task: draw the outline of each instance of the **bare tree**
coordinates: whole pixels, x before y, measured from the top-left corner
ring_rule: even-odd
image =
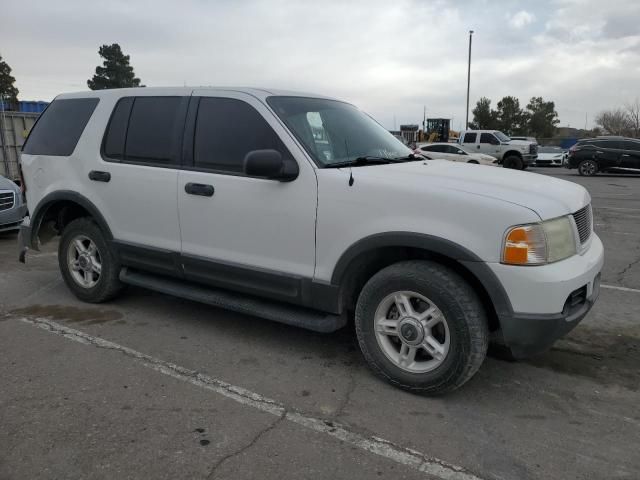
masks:
[[[630,125],[630,132],[634,138],[640,138],[640,100],[637,96],[634,101],[630,102],[625,105],[625,109]]]
[[[633,129],[632,122],[627,112],[620,108],[607,110],[598,114],[595,119],[596,124],[607,134],[612,135],[621,135],[619,136],[629,135]]]

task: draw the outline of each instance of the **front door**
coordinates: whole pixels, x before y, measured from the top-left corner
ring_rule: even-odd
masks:
[[[194,91],[188,114],[184,148],[185,158],[178,180],[178,206],[182,242],[181,259],[187,279],[236,290],[301,303],[303,283],[313,277],[315,264],[315,233],[317,194],[317,183],[314,169],[300,148],[264,104],[252,96],[238,92],[219,92],[203,89]],[[249,151],[274,148],[298,163],[299,175],[295,180],[287,182],[247,176],[243,171],[243,160]]]
[[[626,140],[622,142],[623,144],[623,150],[622,152],[620,166],[624,168],[640,169],[640,142],[636,141],[630,141]]]
[[[490,133],[481,133],[479,143],[479,147],[480,147],[477,151],[484,154],[496,156],[499,156],[501,143],[494,134]]]

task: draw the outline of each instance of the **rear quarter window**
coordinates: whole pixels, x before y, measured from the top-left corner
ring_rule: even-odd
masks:
[[[465,134],[464,135],[463,141],[462,143],[476,143],[477,133],[467,133]]]
[[[23,148],[23,153],[33,155],[68,156],[72,154],[85,128],[99,101],[99,98],[78,98],[76,99],[66,99],[54,100],[43,113],[32,130]]]

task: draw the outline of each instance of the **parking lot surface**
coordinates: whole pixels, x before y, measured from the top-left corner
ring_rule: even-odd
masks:
[[[367,369],[350,327],[326,336],[131,287],[116,301],[101,305],[82,304],[67,290],[58,272],[55,243],[29,255],[25,266],[17,262],[16,234],[0,234],[0,478],[180,478],[289,479],[308,478],[589,479],[640,479],[640,176],[604,175],[584,179],[572,171],[540,168],[532,171],[580,183],[592,194],[595,228],[607,249],[600,299],[585,320],[550,351],[528,361],[514,363],[489,357],[475,378],[454,394],[434,398],[405,393],[378,380]]]

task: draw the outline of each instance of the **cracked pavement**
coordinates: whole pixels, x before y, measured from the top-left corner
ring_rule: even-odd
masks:
[[[405,393],[378,381],[367,369],[350,328],[330,335],[317,334],[134,288],[116,301],[101,305],[85,305],[71,296],[59,277],[54,243],[22,265],[17,262],[16,235],[0,234],[0,432],[0,479],[43,478],[211,478],[220,479],[377,478],[430,478],[410,468],[289,420],[284,415],[291,411],[342,424],[362,436],[375,436],[464,468],[484,479],[635,479],[640,477],[640,326],[640,293],[603,289],[599,301],[583,323],[549,352],[527,362],[511,363],[489,357],[474,380],[450,396],[430,398]],[[574,171],[539,169],[535,170],[586,185],[593,198],[595,228],[607,248],[602,283],[640,290],[640,177],[620,176],[577,177]],[[278,417],[144,366],[145,358],[96,344],[84,345],[18,320],[45,317],[61,325],[128,348],[176,367],[183,376],[208,375],[221,382],[209,385],[219,389],[242,387],[274,400]]]

